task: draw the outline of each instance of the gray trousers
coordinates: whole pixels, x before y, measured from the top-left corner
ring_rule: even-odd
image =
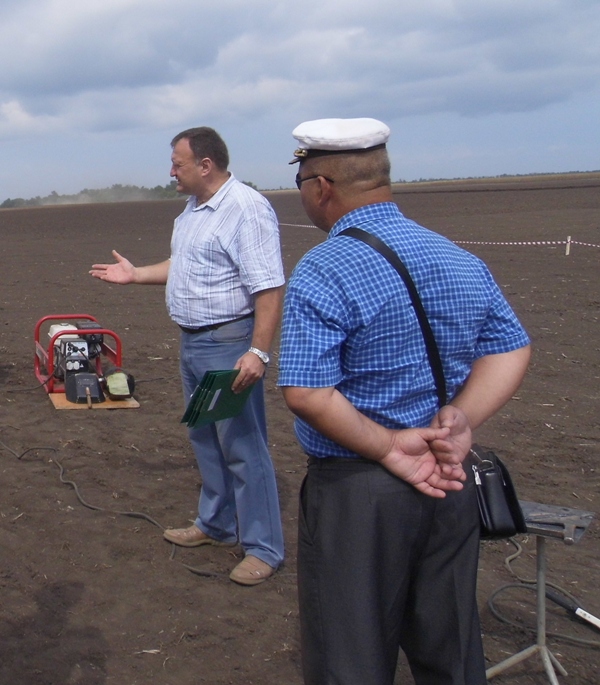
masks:
[[[476,600],[476,582],[479,545],[479,519],[472,480],[458,493],[448,493],[445,499],[435,499],[422,494],[375,463],[364,459],[311,458],[300,496],[298,548],[298,582],[303,673],[306,685],[393,685],[400,647],[406,654],[416,685],[485,685],[485,667]]]

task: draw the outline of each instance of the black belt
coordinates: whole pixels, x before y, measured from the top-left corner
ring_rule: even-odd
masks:
[[[241,321],[254,316],[254,312],[245,315],[234,319],[212,324],[207,325],[195,328],[191,328],[182,326],[178,324],[180,329],[184,332],[190,334],[196,334],[210,331],[215,330],[223,326],[236,322]]]
[[[317,465],[323,467],[338,466],[342,467],[347,466],[351,466],[355,467],[358,465],[377,466],[381,466],[377,461],[361,457],[320,457],[308,456],[307,463],[309,465]]]

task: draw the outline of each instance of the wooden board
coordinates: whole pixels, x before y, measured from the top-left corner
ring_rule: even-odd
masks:
[[[121,400],[112,400],[107,397],[103,403],[92,403],[91,409],[95,410],[100,409],[124,409],[139,408],[140,404],[133,398],[128,398]],[[85,403],[74,403],[67,400],[65,393],[48,393],[53,404],[56,409],[88,410],[91,408]]]

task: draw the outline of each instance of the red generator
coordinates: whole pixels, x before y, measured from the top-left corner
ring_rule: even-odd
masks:
[[[101,387],[101,381],[106,374],[102,364],[108,362],[114,367],[120,368],[122,364],[121,340],[116,333],[101,326],[95,317],[86,314],[47,315],[37,322],[34,335],[35,341],[35,372],[36,376],[49,395],[64,393],[69,402],[89,405],[104,402],[105,397]],[[40,341],[40,334],[47,332],[48,340],[47,346]]]

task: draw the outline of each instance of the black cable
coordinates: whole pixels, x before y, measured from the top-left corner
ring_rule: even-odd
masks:
[[[85,507],[91,510],[145,520],[163,531],[167,529],[147,514],[140,512],[121,511],[103,508],[89,503],[82,496],[77,485],[74,481],[64,478],[65,470],[61,462],[57,459],[53,457],[52,461],[56,464],[59,469],[59,478],[61,483],[72,487],[79,502]],[[191,572],[202,577],[225,579],[229,580],[229,576],[226,574],[219,573],[190,566],[182,562],[178,562],[184,567]],[[16,452],[0,440],[0,446],[12,454],[19,460],[26,454],[32,451],[46,450],[57,452],[58,450],[53,447],[35,447],[29,448],[20,454]],[[172,548],[170,556],[170,560],[174,560],[177,546],[171,542]],[[278,577],[282,577],[296,574],[278,574]]]
[[[145,520],[149,522],[164,531],[165,527],[146,514],[141,512],[132,512],[107,509],[93,505],[84,500],[79,491],[77,484],[73,481],[63,478],[65,470],[61,462],[57,459],[53,459],[54,463],[56,463],[60,471],[59,477],[61,482],[66,485],[70,485],[73,489],[79,501],[83,506],[92,510],[125,516],[133,518],[137,518]]]
[[[153,378],[136,380],[136,384],[150,382],[169,380],[178,377],[178,373],[170,376]]]
[[[537,634],[537,627],[533,628],[512,620],[508,618],[499,611],[493,602],[497,596],[506,590],[512,588],[516,588],[530,590],[537,592],[537,581],[533,579],[527,579],[523,578],[512,568],[511,563],[522,554],[523,549],[519,542],[514,538],[509,538],[509,540],[518,550],[504,559],[504,566],[520,583],[509,583],[502,586],[495,590],[488,598],[488,606],[492,614],[500,621],[507,624],[533,634]],[[600,648],[600,641],[594,640],[588,640],[570,635],[547,631],[545,635],[555,638],[564,640],[573,643],[596,648]],[[567,591],[550,581],[546,581],[546,586],[553,588],[557,591],[577,604],[580,602]],[[552,601],[554,601],[552,597],[548,597]]]
[[[7,389],[6,392],[12,394],[16,393],[29,392],[37,390],[42,387],[48,384],[52,379],[56,377],[55,373],[51,376],[50,376],[44,381],[33,387],[26,388],[12,389]]]
[[[65,470],[62,464],[57,458],[51,460],[56,464],[59,469],[59,478],[61,483],[72,487],[80,503],[85,507],[95,511],[105,512],[145,520],[164,531],[165,527],[160,524],[148,515],[141,512],[133,512],[116,510],[103,508],[89,503],[84,499],[80,493],[77,485],[74,481],[65,479],[64,476]],[[33,451],[47,450],[57,452],[57,448],[44,446],[40,447],[31,447],[19,454],[13,450],[0,440],[0,446],[8,451],[12,454],[19,460],[27,453]]]

